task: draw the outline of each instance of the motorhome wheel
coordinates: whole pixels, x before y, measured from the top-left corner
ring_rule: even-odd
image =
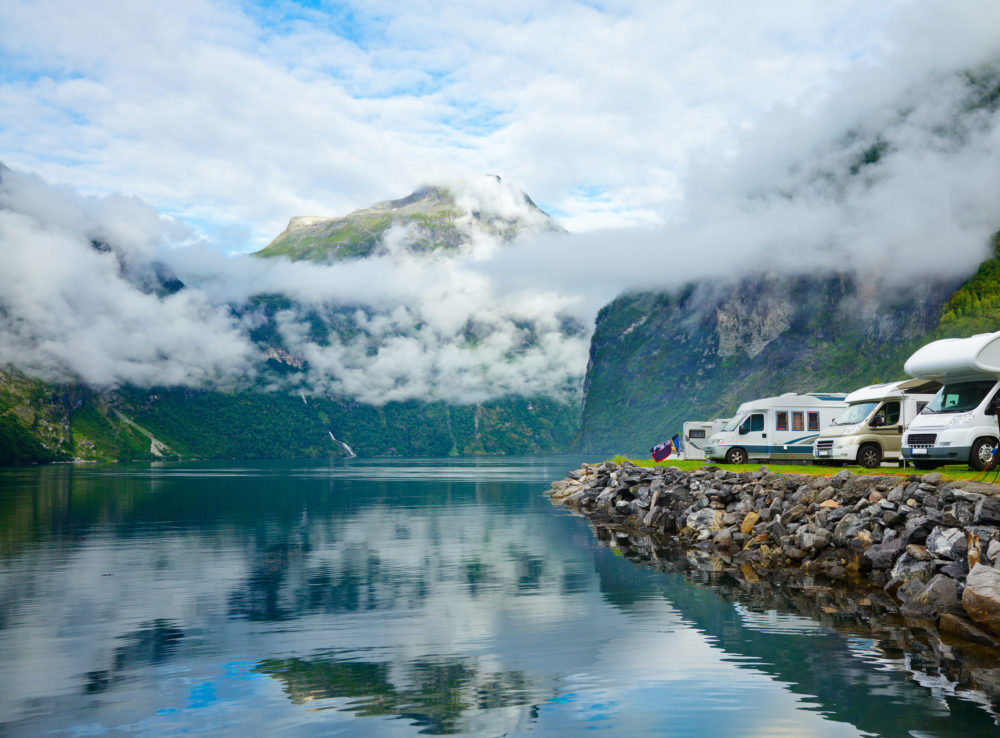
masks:
[[[747,463],[748,459],[746,451],[743,448],[737,447],[729,449],[726,455],[726,462],[730,464],[743,464]]]
[[[973,445],[970,455],[969,466],[973,469],[979,471],[985,469],[992,457],[994,449],[997,443],[996,439],[990,438],[979,438]]]
[[[866,468],[876,468],[880,466],[883,456],[881,448],[878,444],[869,443],[862,445],[858,452],[857,459],[858,464]]]

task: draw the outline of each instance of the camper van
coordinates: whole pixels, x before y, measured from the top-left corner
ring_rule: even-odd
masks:
[[[938,382],[919,379],[911,379],[906,381],[871,385],[848,394],[846,398],[847,406],[819,436],[815,443],[813,455],[821,461],[835,461],[855,463],[868,468],[877,468],[883,460],[899,461],[903,434],[914,417],[934,398],[934,392],[941,387]]]
[[[959,339],[946,339],[933,342],[917,350],[905,363],[904,370],[912,377],[937,381],[943,385],[933,399],[910,424],[903,438],[902,456],[920,469],[929,469],[945,464],[966,463],[975,470],[982,470],[988,464],[1000,437],[996,407],[1000,392],[1000,332]]]
[[[682,442],[684,459],[706,459],[704,447],[709,437],[722,430],[729,421],[729,418],[720,418],[712,421],[688,421],[683,423],[683,437]]]
[[[732,464],[745,463],[751,459],[813,459],[813,443],[822,429],[828,426],[846,406],[845,394],[810,393],[806,394],[787,393],[780,396],[759,399],[742,404],[725,428],[711,437],[705,447],[706,458],[714,460],[723,460]]]

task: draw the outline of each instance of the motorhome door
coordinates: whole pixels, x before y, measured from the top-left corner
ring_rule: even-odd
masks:
[[[765,430],[765,417],[763,412],[754,412],[747,416],[739,427],[737,443],[745,449],[749,457],[761,454],[766,454],[770,451],[767,442],[767,434]]]
[[[884,454],[899,454],[901,447],[902,435],[898,432],[901,421],[900,402],[896,400],[891,400],[883,403],[872,416],[869,425],[871,432],[878,437]]]

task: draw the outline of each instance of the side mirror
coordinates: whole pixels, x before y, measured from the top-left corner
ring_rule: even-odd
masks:
[[[738,430],[738,434],[741,435],[745,435],[748,433],[748,429],[744,426],[740,426]]]
[[[868,425],[873,428],[883,427],[885,424],[885,418],[880,414],[876,414],[872,419]]]

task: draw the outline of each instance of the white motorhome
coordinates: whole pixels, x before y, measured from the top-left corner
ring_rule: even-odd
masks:
[[[915,352],[904,365],[904,370],[912,377],[938,381],[943,385],[933,399],[911,423],[903,439],[902,456],[920,469],[929,469],[945,464],[966,463],[975,470],[982,470],[990,460],[1000,437],[996,409],[1000,391],[1000,332],[959,339],[944,339],[927,344]]]
[[[704,447],[709,437],[723,429],[728,422],[729,418],[720,418],[712,421],[688,421],[683,423],[683,431],[682,442],[683,454],[685,459],[706,459]]]
[[[706,458],[714,460],[724,460],[728,463],[737,464],[745,463],[751,459],[813,459],[813,443],[822,429],[828,426],[846,406],[844,393],[811,393],[805,394],[787,393],[780,396],[759,399],[742,404],[725,428],[711,437],[705,447]]]
[[[815,442],[813,456],[822,461],[835,461],[855,463],[868,468],[878,467],[883,460],[896,461],[900,459],[902,435],[914,418],[934,397],[934,392],[941,386],[938,382],[919,379],[911,379],[898,382],[871,385],[852,392],[845,399],[848,405],[819,436]]]

